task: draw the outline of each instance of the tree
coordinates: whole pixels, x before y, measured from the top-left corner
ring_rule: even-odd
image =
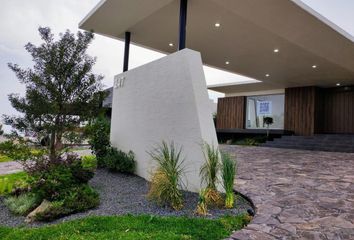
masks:
[[[4,131],[2,129],[2,124],[0,124],[0,136],[4,134]]]
[[[269,138],[269,129],[270,125],[274,124],[273,123],[273,118],[271,117],[263,117],[263,126],[266,125],[267,125],[267,138]]]
[[[5,123],[12,126],[17,132],[24,133],[33,133],[37,135],[41,135],[50,136],[49,151],[49,155],[50,159],[55,159],[62,148],[62,137],[64,132],[69,131],[77,127],[81,123],[90,119],[98,114],[101,103],[104,97],[101,81],[103,77],[92,73],[92,68],[96,61],[96,59],[88,55],[86,51],[94,36],[92,32],[78,32],[76,36],[68,30],[64,33],[59,34],[59,40],[54,40],[54,36],[51,32],[50,28],[45,28],[39,27],[39,33],[43,43],[39,46],[29,43],[24,47],[32,56],[34,64],[33,68],[23,69],[16,64],[8,64],[9,68],[13,70],[20,82],[26,85],[26,93],[24,97],[21,97],[17,94],[9,94],[9,100],[14,108],[21,113],[21,116],[4,116]]]

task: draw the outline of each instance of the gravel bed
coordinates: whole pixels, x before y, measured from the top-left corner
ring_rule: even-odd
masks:
[[[90,185],[96,189],[100,195],[100,204],[98,208],[64,217],[53,222],[49,223],[41,223],[39,222],[28,225],[24,223],[24,217],[16,216],[12,215],[4,205],[3,201],[0,197],[0,225],[9,226],[38,226],[63,222],[88,216],[118,215],[131,214],[136,215],[143,214],[165,216],[180,216],[197,217],[194,213],[198,200],[198,194],[189,192],[184,192],[184,208],[179,211],[175,211],[167,207],[161,207],[146,199],[146,195],[148,191],[148,182],[142,178],[134,175],[128,175],[116,173],[112,173],[106,170],[99,169],[96,173],[94,178],[90,181]],[[225,215],[236,215],[247,212],[251,207],[247,201],[241,197],[237,196],[234,209],[210,209],[208,218],[216,218]]]

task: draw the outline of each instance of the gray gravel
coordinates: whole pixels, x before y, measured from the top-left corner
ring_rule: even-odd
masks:
[[[198,200],[198,194],[189,192],[184,192],[184,208],[179,211],[175,211],[167,207],[161,207],[146,199],[146,195],[148,191],[148,182],[142,178],[132,175],[119,174],[100,169],[96,173],[94,178],[90,181],[90,185],[94,187],[99,192],[101,202],[98,208],[81,213],[71,215],[60,219],[50,223],[34,223],[29,226],[37,226],[62,222],[89,216],[116,215],[132,214],[137,215],[142,214],[166,216],[182,216],[197,217],[194,213]],[[216,218],[225,215],[235,215],[248,212],[246,210],[251,208],[248,202],[239,196],[237,196],[234,209],[210,209],[208,218]],[[0,199],[0,225],[11,226],[25,226],[24,217],[15,216],[11,214],[3,203],[3,199]]]

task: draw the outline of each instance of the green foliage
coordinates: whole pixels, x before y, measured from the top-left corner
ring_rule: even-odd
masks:
[[[30,159],[32,156],[31,148],[23,141],[21,141],[18,143],[13,142],[15,141],[10,140],[0,143],[0,153],[3,155],[13,159],[20,160],[25,160],[23,161]]]
[[[88,156],[82,156],[81,159],[81,163],[83,168],[89,170],[93,170],[93,171],[97,169],[97,160],[96,156],[90,155],[86,155]]]
[[[23,172],[18,172],[20,173],[16,173],[5,175],[0,175],[0,195],[11,193],[16,186],[20,186],[24,184],[23,183],[27,181],[28,176],[27,174]]]
[[[133,173],[135,169],[136,163],[134,159],[135,159],[134,153],[131,150],[127,153],[124,152],[115,148],[111,147],[112,148],[109,148],[104,158],[103,157],[104,161],[106,167],[112,171],[124,173]]]
[[[207,210],[207,198],[206,193],[207,195],[207,190],[205,189],[201,189],[199,193],[199,198],[197,208],[195,212],[196,212],[196,214],[204,216],[207,215],[208,211]]]
[[[42,45],[36,46],[29,42],[25,47],[32,57],[34,63],[32,69],[24,69],[15,64],[8,64],[9,68],[14,72],[21,83],[25,85],[26,93],[24,97],[14,94],[9,94],[9,100],[14,108],[21,114],[17,116],[4,116],[5,124],[9,125],[20,133],[35,133],[38,135],[50,136],[50,158],[55,158],[62,147],[62,137],[63,133],[77,127],[83,122],[88,120],[97,115],[100,110],[100,105],[105,95],[102,89],[101,81],[103,77],[91,73],[96,60],[88,55],[86,51],[94,36],[92,32],[78,32],[76,36],[68,30],[64,33],[59,35],[59,39],[56,41],[50,29],[39,27],[39,34],[42,40]]]
[[[13,161],[13,159],[5,155],[0,154],[0,163],[5,162]]]
[[[99,204],[99,194],[93,189],[87,185],[82,185],[78,186],[75,186],[71,188],[67,189],[62,194],[61,200],[52,201],[49,208],[42,212],[37,214],[34,218],[38,221],[51,221],[56,219],[70,214],[84,211],[93,208],[97,207]]]
[[[223,153],[222,156],[222,174],[223,186],[226,192],[225,205],[226,208],[233,208],[234,202],[234,194],[233,189],[236,172],[236,161],[232,160],[229,154]]]
[[[149,153],[152,159],[156,162],[158,167],[152,176],[150,189],[148,194],[148,198],[155,201],[159,204],[163,204],[171,206],[173,209],[178,210],[183,207],[183,197],[181,192],[179,189],[183,183],[181,181],[181,177],[183,173],[184,169],[183,165],[184,161],[181,157],[182,148],[177,149],[172,141],[169,145],[163,141],[162,144]]]
[[[95,168],[86,168],[80,159],[75,156],[68,156],[66,161],[59,159],[57,163],[42,167],[35,170],[31,173],[29,181],[33,192],[35,192],[44,199],[51,201],[61,200],[63,197],[63,193],[65,193],[67,189],[71,189],[72,187],[86,183],[94,176]]]
[[[106,117],[100,115],[93,123],[89,124],[86,128],[86,134],[88,135],[89,139],[89,143],[94,154],[96,155],[98,163],[98,167],[104,167],[104,161],[103,159],[106,155],[110,147],[110,123],[107,119]]]
[[[199,218],[173,217],[154,217],[146,215],[138,216],[127,215],[125,216],[102,216],[91,217],[44,227],[36,228],[14,228],[0,227],[0,239],[5,240],[11,240],[15,239],[20,240],[47,239],[57,240],[72,239],[99,240],[111,239],[132,240],[140,239],[169,240],[192,239],[215,240],[224,239],[230,236],[234,230],[238,230],[245,226],[248,222],[247,216],[232,216],[214,220]]]
[[[72,131],[68,131],[63,134],[63,138],[71,144],[81,144],[84,140],[85,138],[83,134],[84,133]]]
[[[236,141],[235,143],[236,145],[253,146],[257,146],[261,144],[262,143],[264,143],[267,139],[267,137],[265,136],[257,136],[255,137],[246,138]]]
[[[40,198],[36,195],[32,193],[25,193],[18,196],[10,196],[5,199],[5,204],[9,209],[11,212],[17,215],[26,215],[34,209],[40,204]]]
[[[212,146],[204,142],[203,146],[203,150],[205,161],[200,170],[200,175],[202,179],[202,183],[203,181],[206,185],[206,188],[216,190],[216,184],[218,180],[218,176],[217,175],[219,171],[220,166],[219,157],[220,159],[220,154],[218,148],[214,146]]]

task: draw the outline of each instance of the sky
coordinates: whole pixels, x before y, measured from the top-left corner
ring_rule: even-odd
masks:
[[[1,5],[0,12],[0,117],[4,114],[12,115],[17,113],[11,106],[8,100],[8,94],[15,93],[24,94],[24,86],[19,83],[14,74],[8,67],[6,63],[16,63],[25,68],[32,66],[31,58],[24,48],[24,45],[29,42],[36,44],[40,44],[40,39],[37,30],[39,26],[50,27],[55,35],[68,29],[74,32],[78,31],[78,24],[84,17],[100,0],[0,0]],[[94,72],[105,75],[103,82],[107,87],[112,86],[114,75],[120,73],[123,65],[123,55],[124,43],[120,41],[97,35],[95,39],[88,51],[89,54],[97,57],[97,62],[94,68]],[[352,35],[354,35],[354,0],[303,0],[303,2],[333,22]],[[136,46],[132,46],[130,56],[130,68],[134,68],[164,56],[163,54],[159,53]],[[214,84],[230,82],[245,81],[249,80],[248,78],[206,67],[205,72],[207,84]],[[209,96],[216,101],[217,97],[222,97],[222,94],[218,94],[214,92],[209,92]]]

